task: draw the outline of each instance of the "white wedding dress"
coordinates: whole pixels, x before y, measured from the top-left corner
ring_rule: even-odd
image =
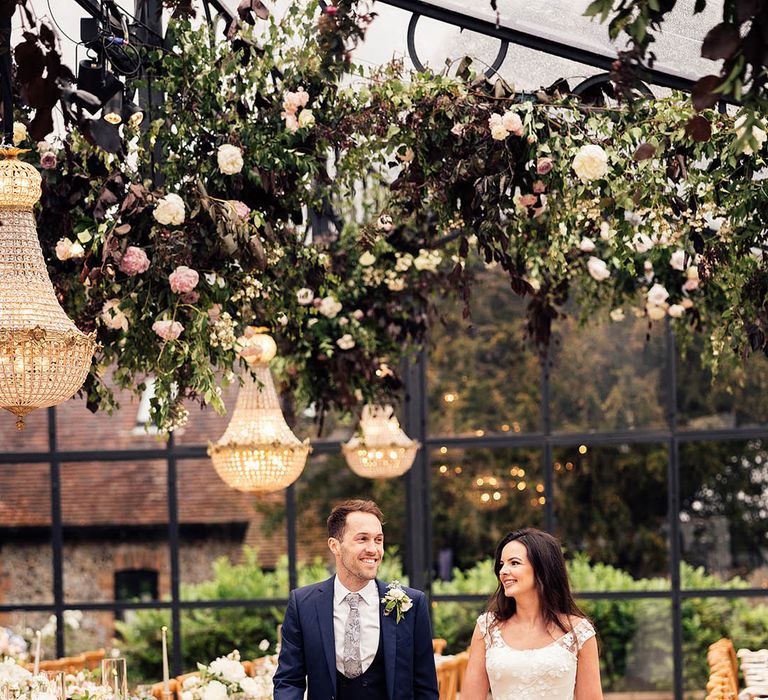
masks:
[[[491,612],[480,615],[477,622],[485,641],[486,653],[486,668],[493,700],[573,700],[579,651],[585,642],[596,634],[593,627],[586,619],[581,619],[575,624],[574,629],[545,647],[523,650],[512,648],[503,640],[499,626],[492,623],[496,617]]]

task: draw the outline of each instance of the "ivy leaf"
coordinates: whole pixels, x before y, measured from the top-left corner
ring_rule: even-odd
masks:
[[[713,60],[728,59],[735,53],[738,48],[740,41],[740,36],[737,26],[725,22],[717,25],[708,32],[703,42],[701,50],[701,57]]]
[[[641,161],[651,159],[655,154],[657,150],[656,146],[652,144],[646,142],[639,145],[634,154],[633,158],[637,161]]]
[[[699,79],[695,84],[692,90],[692,102],[695,110],[698,111],[714,107],[720,99],[720,95],[715,92],[722,84],[722,80],[721,76],[715,75],[708,75]]]
[[[695,115],[686,123],[685,129],[685,133],[695,141],[700,142],[706,142],[710,140],[712,133],[711,123],[701,114]]]

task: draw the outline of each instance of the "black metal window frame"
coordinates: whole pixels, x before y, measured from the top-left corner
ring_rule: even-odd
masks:
[[[205,445],[177,445],[171,435],[164,448],[61,451],[58,447],[55,407],[47,410],[48,448],[45,452],[0,453],[0,464],[48,464],[50,479],[53,604],[0,604],[0,612],[48,612],[57,616],[56,656],[65,656],[64,612],[68,610],[121,612],[126,610],[167,609],[171,615],[172,645],[172,671],[176,676],[182,672],[181,611],[192,609],[243,607],[270,607],[287,604],[287,598],[234,600],[182,601],[180,595],[178,492],[178,461],[207,458]],[[412,585],[430,592],[432,572],[431,489],[430,449],[444,446],[463,449],[531,447],[540,448],[545,498],[544,529],[555,531],[553,449],[560,446],[664,443],[667,447],[668,529],[670,589],[662,591],[576,592],[581,599],[666,599],[671,605],[674,698],[683,700],[683,656],[681,602],[687,598],[766,597],[766,589],[732,589],[682,590],[680,578],[680,444],[693,442],[765,439],[768,434],[764,427],[679,431],[677,421],[676,343],[669,322],[665,332],[665,374],[668,391],[665,430],[647,430],[553,433],[551,428],[549,371],[545,362],[541,368],[541,431],[476,437],[430,435],[428,431],[427,362],[426,350],[404,369],[406,392],[404,418],[404,430],[423,444],[410,471],[403,477],[406,487],[406,569]],[[61,502],[61,464],[95,461],[129,461],[165,460],[167,466],[168,542],[170,557],[170,600],[156,601],[65,602],[63,568],[63,528]],[[384,3],[413,13],[407,48],[418,66],[413,28],[419,16],[428,17],[515,44],[608,71],[614,58],[574,44],[565,44],[552,37],[508,28],[419,0],[379,0]],[[295,485],[285,491],[290,589],[297,586],[297,549]],[[656,70],[648,74],[651,84],[689,91],[694,82],[683,76]],[[432,601],[483,604],[485,595],[433,595]],[[313,442],[314,454],[339,454],[339,441],[317,440]],[[209,1],[216,10],[232,16],[218,0],[204,0],[206,14],[210,19]],[[93,0],[75,0],[86,9]]]

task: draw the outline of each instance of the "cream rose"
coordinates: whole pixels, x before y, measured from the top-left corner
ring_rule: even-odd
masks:
[[[660,306],[665,303],[669,296],[668,292],[664,286],[659,284],[654,284],[648,292],[647,295],[647,302],[651,305]]]
[[[244,164],[241,149],[231,144],[224,144],[218,147],[217,156],[217,161],[219,169],[224,175],[233,175],[239,173],[242,169]]]
[[[315,123],[315,118],[311,109],[303,109],[299,112],[297,122],[299,128],[312,127]]]
[[[377,258],[369,251],[365,251],[359,258],[359,264],[364,267],[368,267],[374,264]]]
[[[350,334],[345,334],[336,341],[337,346],[342,350],[348,350],[355,346],[355,342],[353,338]]]
[[[179,225],[183,223],[185,219],[185,205],[183,200],[178,194],[170,193],[159,199],[153,212],[153,216],[158,223],[165,225]]]
[[[119,307],[120,303],[120,299],[109,299],[103,305],[101,315],[101,319],[108,328],[116,330],[121,329],[124,331],[128,331],[128,317]]]
[[[606,263],[602,260],[592,255],[587,261],[587,265],[589,273],[595,280],[602,281],[610,277],[610,272]]]
[[[331,296],[325,296],[319,303],[318,310],[321,314],[329,318],[335,318],[342,308],[342,304]]]
[[[306,305],[311,304],[314,298],[314,293],[311,289],[307,288],[302,288],[296,292],[297,302],[301,305]]]
[[[680,318],[684,316],[686,311],[685,306],[678,304],[673,304],[668,307],[667,312],[670,316],[676,318]]]
[[[583,252],[587,252],[587,253],[595,251],[595,243],[591,239],[587,237],[583,237],[579,244],[579,249]]]
[[[27,128],[25,124],[21,122],[13,122],[13,144],[17,146],[28,138],[28,132]]]
[[[600,145],[590,144],[581,147],[574,158],[572,166],[578,177],[584,182],[586,182],[604,177],[608,172],[608,155]]]
[[[680,271],[685,271],[685,261],[686,255],[684,250],[678,249],[673,252],[670,259],[670,264],[673,269]]]
[[[178,338],[185,328],[180,322],[168,320],[158,320],[152,325],[152,329],[157,335],[165,340],[174,340]]]

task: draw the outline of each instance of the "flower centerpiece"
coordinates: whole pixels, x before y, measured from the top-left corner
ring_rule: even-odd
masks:
[[[44,674],[34,674],[22,666],[13,659],[8,658],[0,663],[0,691],[7,700],[53,700],[57,699],[54,683]]]
[[[240,659],[239,650],[233,650],[230,654],[217,658],[208,665],[198,663],[198,675],[190,676],[184,680],[182,685],[181,700],[223,700],[227,698],[239,696],[256,700],[272,700],[272,678],[277,665],[270,658],[269,663],[260,664],[258,676],[254,677],[248,676]]]

